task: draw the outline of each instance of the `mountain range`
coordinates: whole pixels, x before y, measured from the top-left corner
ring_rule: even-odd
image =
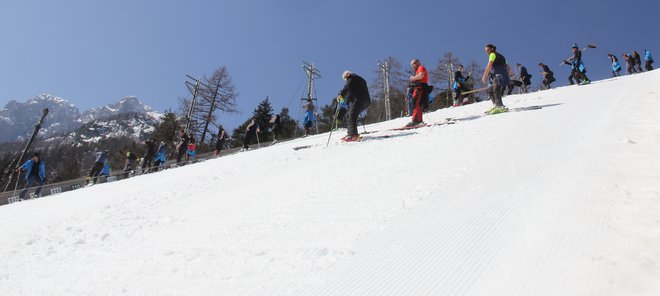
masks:
[[[42,110],[48,108],[49,112],[45,119],[39,134],[42,139],[62,139],[68,141],[96,141],[102,137],[128,136],[138,140],[143,140],[145,135],[152,131],[159,121],[162,115],[140,102],[138,98],[131,96],[125,97],[117,103],[87,110],[81,113],[77,107],[63,98],[47,94],[42,94],[28,100],[24,103],[13,100],[7,103],[4,108],[0,109],[0,143],[21,141],[28,137]]]

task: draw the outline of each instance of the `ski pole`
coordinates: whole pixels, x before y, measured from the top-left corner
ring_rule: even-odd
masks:
[[[16,192],[19,180],[20,180],[20,170],[18,170],[16,174],[17,175],[16,177],[16,181],[14,191],[12,196],[14,197],[16,196]]]
[[[330,139],[334,128],[332,127],[336,127],[336,123],[339,111],[339,103],[338,101],[335,113],[333,118],[333,122],[331,124],[331,128],[326,146],[327,148],[329,145]]]
[[[258,148],[260,148],[260,143],[258,133],[260,132],[256,131],[255,135],[256,133],[257,144],[258,142]]]

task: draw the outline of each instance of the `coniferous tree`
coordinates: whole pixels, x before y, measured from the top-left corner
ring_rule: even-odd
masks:
[[[289,114],[289,109],[285,107],[281,109],[280,116],[280,120],[281,126],[280,137],[283,139],[289,139],[295,137],[296,134],[302,134],[302,129],[298,123],[298,122],[293,119]]]
[[[253,112],[253,116],[256,120],[256,122],[260,130],[258,134],[260,142],[264,142],[272,140],[270,129],[269,131],[270,124],[269,122],[273,115],[273,109],[269,101],[269,97],[265,97],[267,98],[259,104],[257,108]]]
[[[272,140],[271,135],[269,128],[270,125],[269,122],[273,114],[273,110],[268,97],[258,105],[253,112],[252,117],[248,118],[245,122],[233,130],[231,140],[231,146],[242,146],[246,128],[250,123],[253,118],[256,120],[256,123],[260,130],[258,134],[258,138],[260,142],[263,142]]]
[[[168,144],[171,144],[175,142],[178,136],[178,132],[181,128],[180,123],[176,115],[170,111],[167,111],[161,119],[161,123],[156,126],[152,137],[158,142],[162,141]]]

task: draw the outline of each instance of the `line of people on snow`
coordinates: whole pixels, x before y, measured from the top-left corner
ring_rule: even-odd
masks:
[[[143,173],[150,171],[156,172],[167,162],[168,156],[168,145],[162,140],[157,147],[155,139],[149,139],[144,142],[145,148],[145,154],[141,159],[133,152],[129,150],[126,151],[123,169],[120,174],[124,179],[134,175],[138,170]],[[179,139],[174,150],[176,161],[177,163],[194,160],[197,154],[197,145],[195,139],[194,134],[187,135],[184,130],[179,130]],[[109,162],[109,152],[106,148],[106,150],[94,152],[94,162],[87,176],[87,184],[94,184],[98,183],[100,177],[111,175],[111,168]],[[226,135],[224,129],[220,127],[221,132],[218,144],[215,148],[214,155],[218,155],[223,146]]]
[[[527,92],[527,88],[531,83],[532,76],[522,64],[516,64],[519,74],[517,79],[511,79],[513,73],[504,56],[496,50],[496,46],[488,43],[484,49],[488,56],[488,62],[480,81],[488,84],[484,90],[494,106],[485,113],[494,114],[508,111],[502,100],[504,93],[511,94],[514,87],[519,87],[523,93]],[[357,122],[359,115],[369,107],[371,103],[367,82],[359,75],[347,70],[341,76],[345,83],[333,103],[335,110],[334,124],[346,123],[347,133],[341,140],[345,142],[359,141]],[[418,59],[413,59],[410,63],[414,73],[409,79],[409,85],[405,99],[408,113],[412,120],[405,126],[412,128],[424,124],[423,113],[429,108],[429,95],[434,87],[428,84],[429,79],[428,72]],[[35,153],[33,157],[17,170],[27,170],[25,187],[18,197],[23,200],[28,190],[34,183],[39,184],[34,196],[39,196],[45,181],[45,164],[40,158],[39,153]],[[587,84],[591,82],[586,75],[587,70],[582,60],[582,52],[576,43],[571,47],[572,55],[562,63],[572,66],[568,79],[570,84]],[[141,164],[143,170],[153,167],[154,172],[167,161],[167,145],[162,141],[156,150],[154,139],[145,140],[146,152]],[[181,129],[175,150],[177,163],[194,159],[196,155],[196,146],[194,134],[188,135]],[[95,184],[100,176],[110,175],[110,167],[108,163],[108,149],[94,153],[95,161],[87,178],[88,183]],[[463,66],[459,64],[451,87],[454,92],[453,103],[454,108],[463,104],[462,95],[470,91],[466,83],[470,76],[463,76]],[[304,136],[309,135],[311,129],[316,123],[316,108],[310,98],[304,105],[305,115],[303,119]],[[641,57],[636,50],[630,55],[624,53],[622,56],[626,62],[628,74],[642,72]],[[243,139],[243,150],[247,150],[251,141],[260,131],[256,118],[252,118],[245,131]],[[133,174],[137,167],[137,156],[128,150],[122,174],[127,177]],[[546,64],[538,63],[543,79],[542,83],[545,89],[549,89],[555,80],[554,74]],[[228,138],[226,131],[221,126],[213,155],[218,156]],[[280,114],[273,116],[269,122],[275,142],[281,129]],[[617,58],[610,53],[608,57],[612,65],[612,76],[617,77],[622,68]],[[645,70],[652,71],[654,61],[650,52],[644,49]]]
[[[643,72],[642,67],[642,59],[640,55],[637,51],[633,51],[630,55],[626,53],[622,53],[622,57],[626,64],[626,70],[628,74],[632,74],[639,73]],[[611,61],[612,77],[616,77],[621,75],[622,65],[618,62],[618,58],[614,55],[608,52],[608,59]],[[644,51],[644,68],[648,71],[654,70],[652,65],[654,62],[652,55],[646,48]]]

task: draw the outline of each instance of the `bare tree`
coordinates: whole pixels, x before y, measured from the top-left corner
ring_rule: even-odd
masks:
[[[452,77],[457,65],[460,63],[460,59],[456,56],[450,51],[443,54],[443,58],[438,61],[436,68],[431,71],[431,77],[433,81],[437,88],[450,88]]]
[[[390,97],[391,113],[393,118],[401,116],[405,110],[405,97],[409,73],[406,72],[406,69],[400,61],[392,57],[388,57],[379,63],[387,63],[390,68],[389,80],[390,82]],[[381,68],[379,66],[375,71],[376,77],[370,86],[370,91],[372,102],[368,110],[366,122],[377,122],[385,120],[385,102],[384,81]]]
[[[204,77],[198,85],[192,115],[190,119],[190,127],[191,131],[200,137],[198,143],[203,144],[206,139],[206,135],[213,132],[209,128],[217,129],[218,123],[217,111],[228,112],[237,112],[235,100],[238,95],[232,82],[226,67],[222,66],[216,70],[210,78]],[[187,98],[181,99],[182,111],[187,111],[191,104],[192,100]]]

